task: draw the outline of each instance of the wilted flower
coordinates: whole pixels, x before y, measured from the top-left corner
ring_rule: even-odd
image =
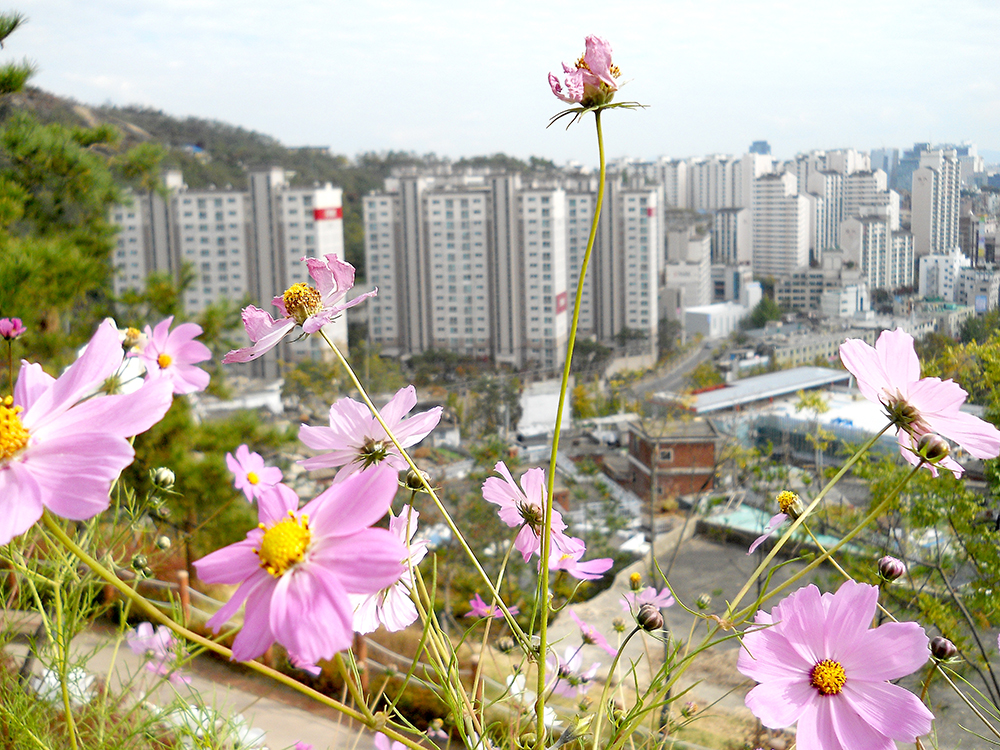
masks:
[[[578,698],[587,691],[600,666],[597,662],[593,663],[585,673],[583,669],[583,659],[580,646],[567,646],[561,659],[553,653],[547,660],[548,670],[556,676],[556,680],[551,686],[554,693],[571,698]]]
[[[796,493],[787,490],[778,494],[776,498],[780,511],[770,519],[768,525],[763,534],[756,539],[749,547],[747,554],[752,554],[770,535],[780,525],[789,518],[798,518],[805,510],[800,498]]]
[[[353,474],[384,462],[399,472],[409,467],[367,405],[349,398],[342,398],[331,406],[329,414],[330,427],[300,426],[299,438],[308,446],[324,453],[298,462],[310,470],[335,467],[341,467],[333,481],[341,482]],[[439,422],[443,407],[436,407],[404,419],[417,403],[415,388],[411,385],[399,390],[380,412],[385,423],[403,448],[415,445],[425,438]]]
[[[561,83],[557,76],[550,72],[548,79],[552,92],[562,101],[572,104],[580,104],[586,108],[610,104],[618,87],[617,78],[621,75],[618,67],[611,62],[612,52],[610,44],[603,38],[591,35],[586,37],[586,48],[584,53],[577,61],[573,67],[563,64],[563,70],[565,77]]]
[[[959,410],[968,394],[952,380],[943,381],[938,378],[920,378],[920,364],[915,351],[912,337],[901,329],[881,332],[874,348],[860,339],[848,339],[840,346],[840,356],[844,365],[856,378],[859,390],[868,400],[882,405],[892,423],[897,429],[897,438],[903,457],[913,465],[918,465],[922,459],[917,452],[918,441],[927,433],[936,433],[957,443],[973,456],[980,459],[990,459],[1000,454],[1000,432],[993,425]],[[945,455],[938,464],[926,464],[936,477],[938,466],[949,469],[958,477],[964,472],[963,466]]]
[[[780,729],[797,723],[796,744],[803,748],[891,748],[894,740],[910,744],[930,730],[933,716],[913,694],[890,682],[911,673],[927,661],[927,636],[918,624],[890,622],[869,630],[877,606],[878,588],[847,580],[835,594],[821,594],[813,584],[797,590],[768,612],[758,611],[753,628],[744,634],[737,669],[761,683],[746,695],[746,705],[767,728]]]
[[[314,334],[339,314],[376,294],[378,290],[373,290],[346,302],[342,302],[347,293],[354,285],[355,269],[352,265],[338,259],[337,254],[328,254],[322,259],[302,257],[310,275],[316,283],[315,288],[303,283],[294,284],[272,301],[282,315],[275,319],[267,312],[251,305],[243,310],[242,317],[249,338],[254,342],[253,346],[231,351],[223,359],[223,363],[246,362],[256,359],[272,349],[298,324],[306,334]]]

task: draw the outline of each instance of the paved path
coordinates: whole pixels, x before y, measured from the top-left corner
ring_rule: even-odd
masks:
[[[196,658],[184,672],[191,678],[191,684],[174,686],[169,683],[159,682],[153,673],[145,669],[143,659],[135,654],[123,643],[114,656],[114,675],[111,683],[117,690],[126,686],[139,697],[161,707],[178,697],[194,702],[196,694],[207,706],[213,706],[225,715],[242,714],[250,724],[266,731],[266,745],[271,750],[282,750],[302,741],[312,744],[316,750],[331,748],[369,750],[374,747],[373,735],[355,728],[335,710],[319,705],[297,692],[240,668],[235,668],[213,657],[203,656]],[[73,648],[76,655],[93,654],[86,664],[88,671],[104,679],[111,672],[115,631],[108,625],[98,624],[74,639]],[[12,645],[9,651],[20,658],[26,653],[26,645]],[[20,630],[29,633],[35,628],[31,619],[26,618]],[[43,668],[36,663],[36,674]]]

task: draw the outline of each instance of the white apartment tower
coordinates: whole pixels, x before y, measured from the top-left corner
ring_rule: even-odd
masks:
[[[568,271],[567,286],[570,308],[574,303],[580,274],[592,223],[596,200],[596,192],[568,192],[567,196],[566,239],[566,249],[568,261]],[[596,335],[593,305],[595,273],[592,266],[587,274],[581,300],[577,335],[588,336]]]
[[[752,260],[750,237],[752,231],[750,209],[746,208],[718,209],[714,214],[711,241],[711,263],[732,266],[750,264]]]
[[[911,233],[892,229],[892,220],[888,216],[870,215],[849,217],[842,223],[841,234],[845,259],[853,261],[860,270],[869,288],[892,290],[913,284],[914,265],[913,258],[913,242]]]
[[[809,202],[807,198],[797,193],[797,180],[795,175],[787,172],[782,174],[767,174],[757,179],[754,184],[753,219],[753,269],[756,276],[781,276],[809,263]]]
[[[342,191],[328,184],[306,188],[291,187],[282,168],[251,172],[249,191],[228,189],[190,190],[185,186],[180,172],[168,170],[163,179],[169,196],[165,199],[157,193],[136,195],[132,205],[112,208],[112,219],[121,229],[114,258],[119,272],[115,280],[116,295],[128,288],[141,288],[147,274],[160,271],[178,275],[185,263],[195,271],[194,283],[184,292],[184,309],[193,315],[222,300],[240,301],[246,297],[274,315],[273,298],[282,294],[291,284],[309,279],[302,256],[343,255]],[[332,356],[316,337],[294,342],[285,339],[273,353],[251,363],[251,375],[268,378],[279,376],[279,361]],[[347,350],[347,320],[342,316],[323,328],[333,341]]]
[[[914,237],[914,252],[917,257],[946,254],[959,244],[960,165],[955,150],[921,152],[919,166],[913,173],[911,201],[911,227]]]

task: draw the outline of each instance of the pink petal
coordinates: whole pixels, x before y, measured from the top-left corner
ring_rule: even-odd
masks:
[[[171,406],[173,387],[169,380],[152,380],[144,383],[141,388],[129,394],[98,396],[78,404],[60,414],[54,415],[40,424],[36,424],[34,419],[25,418],[24,423],[35,439],[44,440],[80,433],[103,433],[110,437],[126,438],[143,433],[162,419]],[[34,417],[35,411],[29,416]]]
[[[738,655],[737,668],[741,673],[759,682],[800,680],[805,679],[815,662],[805,658],[780,634],[773,628],[750,630],[743,638],[743,646]]]
[[[610,44],[602,38],[597,36],[587,36],[584,58],[590,71],[602,81],[617,90],[617,83],[610,73],[612,50]]]
[[[763,534],[756,539],[750,546],[747,552],[747,556],[753,554],[758,547],[768,538],[775,529],[788,519],[787,515],[783,513],[778,513],[770,518],[768,525]]]
[[[399,390],[381,411],[382,418],[390,428],[394,428],[403,418],[406,414],[410,412],[417,402],[415,387],[412,384]]]
[[[935,416],[931,422],[931,427],[943,436],[957,443],[970,454],[979,459],[990,459],[1000,455],[1000,432],[993,425],[965,412],[957,412],[949,416]]]
[[[866,747],[860,739],[866,729],[897,741],[907,743],[914,743],[917,737],[926,734],[931,730],[933,715],[913,694],[901,687],[885,682],[872,682],[856,681],[849,678],[841,695],[850,710],[837,710],[834,717],[838,727],[838,732],[847,747]],[[873,743],[869,747],[881,747]],[[885,746],[894,748],[893,743]]]
[[[773,629],[781,633],[789,643],[810,666],[827,657],[824,633],[824,628],[818,625],[826,621],[826,609],[818,588],[811,584],[793,593],[782,602],[780,614],[775,613],[774,618],[776,624]]]
[[[234,616],[248,596],[260,587],[272,590],[276,584],[276,579],[259,567],[256,572],[240,584],[227,603],[216,612],[207,622],[208,626],[217,632]]]
[[[101,434],[79,434],[49,439],[42,443],[31,446],[22,460],[22,466],[32,474],[41,489],[42,503],[57,515],[75,520],[90,518],[106,509],[110,503],[110,485],[132,460],[134,451],[126,440]]]
[[[343,482],[332,486],[302,508],[302,514],[309,515],[311,528],[317,536],[348,536],[373,524],[386,514],[398,488],[397,473],[383,464],[369,469]]]
[[[878,591],[876,587],[851,581],[845,581],[838,590],[836,596],[831,597],[824,630],[825,640],[825,651],[828,658],[836,658],[837,655],[849,653],[854,648],[866,642],[873,617],[877,607]],[[908,674],[914,670],[909,670],[901,674]]]
[[[397,585],[392,587],[386,592],[382,607],[382,620],[388,632],[397,632],[407,627],[417,619],[418,615],[416,607],[411,599],[405,586]]]
[[[810,704],[819,699],[819,693],[806,681],[799,679],[788,681],[770,681],[756,686],[746,695],[745,702],[748,709],[767,727],[777,729],[790,726],[796,722]]]
[[[837,735],[832,716],[832,700],[814,700],[800,716],[797,726],[796,735],[796,746],[804,750],[808,749],[827,750],[862,750],[862,748],[855,748],[844,746]],[[891,750],[887,747],[883,750]]]
[[[259,529],[254,537],[245,539],[215,551],[193,562],[199,579],[207,583],[237,584],[249,579],[262,570],[259,557],[254,553],[254,549],[259,549],[262,533]]]
[[[840,357],[843,364],[856,378],[859,390],[865,398],[875,403],[881,403],[880,399],[886,390],[894,393],[895,387],[888,379],[876,350],[865,342],[858,339],[847,339],[840,347]]]
[[[15,537],[25,532],[41,517],[43,509],[42,491],[34,477],[20,462],[14,461],[0,468],[0,545],[6,545]]]
[[[883,331],[876,342],[875,348],[878,354],[882,369],[891,384],[900,387],[908,383],[917,382],[920,378],[920,363],[915,351],[913,337],[898,327],[895,331]]]
[[[331,659],[335,653],[350,648],[353,637],[353,614],[346,592],[338,580],[321,565],[306,566],[300,565],[279,578],[271,603],[270,626],[276,640],[307,663],[313,664],[323,659]]]
[[[289,318],[284,318],[272,322],[265,327],[259,321],[254,323],[254,332],[251,334],[251,326],[247,321],[247,310],[244,310],[244,321],[247,325],[248,334],[255,343],[251,347],[230,351],[223,359],[223,363],[246,362],[258,358],[275,347],[285,335],[295,327],[295,321]],[[256,333],[257,339],[253,338]]]
[[[366,528],[344,537],[330,537],[317,542],[317,548],[311,553],[311,562],[330,570],[335,570],[339,583],[348,592],[354,594],[365,594],[374,593],[395,584],[407,570],[401,561],[407,558],[407,548],[388,530],[377,528]]]
[[[296,492],[283,483],[273,486],[264,488],[257,493],[258,513],[258,520],[267,527],[287,518],[288,512],[298,510],[300,499]]]
[[[877,628],[866,631],[863,637],[849,644],[838,645],[831,650],[831,658],[841,663],[849,677],[870,681],[895,680],[912,673],[924,665],[928,658],[928,638],[922,627],[914,622],[887,622]]]
[[[274,641],[275,637],[270,626],[271,613],[277,587],[265,579],[261,579],[260,583],[247,596],[242,628],[234,640],[232,648],[234,660],[247,661],[261,656]]]
[[[22,361],[14,392],[14,403],[29,411],[37,399],[50,388],[56,379],[44,372],[40,364]]]
[[[117,329],[108,321],[101,323],[82,355],[44,392],[35,391],[36,398],[30,411],[26,410],[23,420],[25,426],[42,424],[73,406],[77,401],[103,383],[121,364],[124,356],[118,337]],[[34,379],[37,388],[38,377]]]

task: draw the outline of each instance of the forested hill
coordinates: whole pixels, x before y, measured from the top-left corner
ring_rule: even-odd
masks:
[[[369,152],[350,157],[335,153],[336,142],[328,147],[287,147],[272,137],[222,122],[191,117],[179,118],[151,108],[132,106],[88,106],[27,86],[23,92],[7,97],[0,106],[0,120],[4,120],[14,111],[30,111],[42,122],[56,122],[68,126],[114,125],[127,143],[152,142],[162,145],[165,151],[162,167],[182,169],[186,183],[193,188],[232,186],[238,189],[246,188],[248,170],[274,165],[293,172],[292,184],[310,185],[317,181],[329,182],[344,189],[345,251],[348,259],[363,273],[363,230],[360,198],[371,190],[381,188],[384,180],[394,168],[406,166],[436,166],[445,161],[432,154],[422,156],[409,152]],[[526,162],[501,154],[473,157],[452,163],[453,167],[489,165],[522,172],[546,171],[555,168],[551,161],[534,157]]]

